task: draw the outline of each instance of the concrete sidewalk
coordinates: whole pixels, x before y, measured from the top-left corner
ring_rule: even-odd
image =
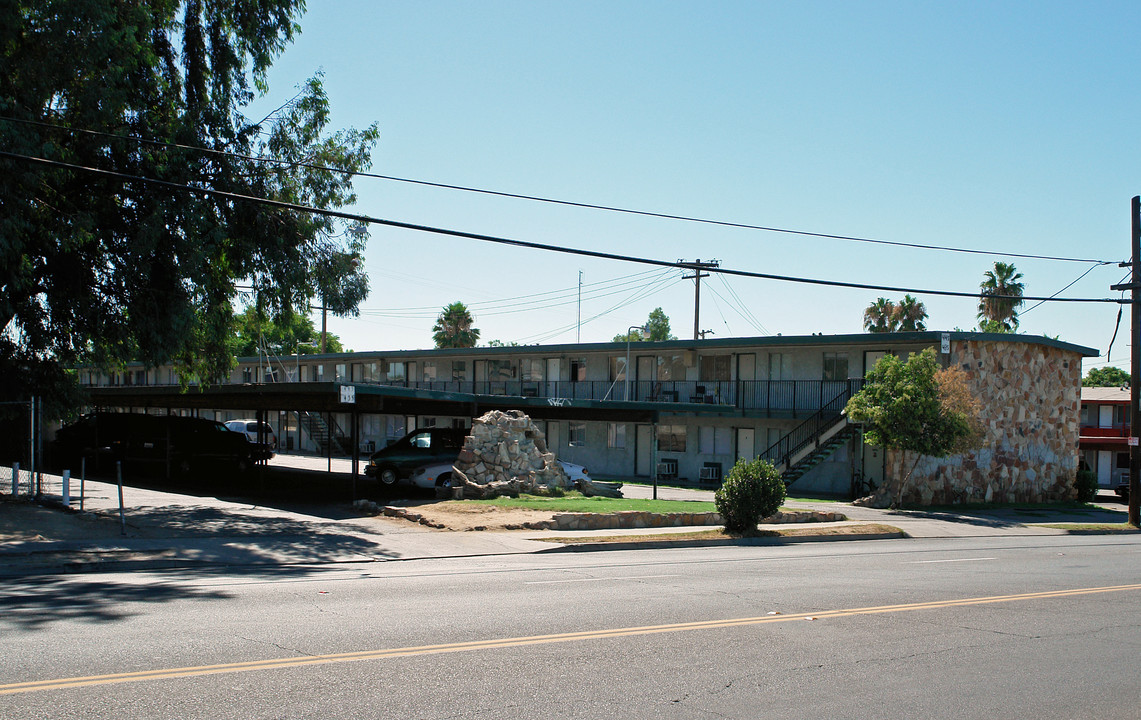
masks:
[[[577,531],[452,532],[433,530],[401,519],[359,515],[346,504],[291,505],[282,507],[124,487],[124,515],[120,521],[117,486],[89,480],[86,484],[83,513],[46,507],[27,501],[0,500],[0,575],[121,569],[292,566],[532,553],[556,550],[562,546],[539,538],[639,535],[669,536],[702,528]],[[778,526],[817,529],[869,523],[894,526],[910,536],[921,538],[1065,534],[1066,530],[1036,526],[1030,523],[1063,522],[1125,522],[1125,509],[1056,511],[1019,510],[963,513],[875,510],[837,502],[793,501],[785,504],[792,509],[842,512],[849,521]],[[663,487],[657,492],[660,499],[713,500],[711,491]],[[626,484],[626,497],[651,497],[652,487]],[[833,535],[822,539],[845,540],[853,536]],[[597,549],[616,549],[623,546],[601,545]]]

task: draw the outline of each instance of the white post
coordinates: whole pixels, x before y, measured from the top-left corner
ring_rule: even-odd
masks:
[[[12,468],[12,491],[11,493],[13,497],[17,497],[19,493],[19,462],[14,462]]]
[[[81,460],[81,484],[80,507],[80,511],[84,510],[85,490],[86,462],[86,459],[84,456]]]
[[[70,507],[70,470],[62,470],[62,500],[64,507]]]

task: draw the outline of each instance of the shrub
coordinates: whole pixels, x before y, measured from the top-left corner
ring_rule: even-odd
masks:
[[[728,473],[722,485],[715,493],[716,506],[723,519],[726,530],[735,533],[742,533],[754,530],[760,520],[777,512],[786,495],[786,488],[774,466],[769,462],[758,458],[751,461],[740,460]]]
[[[1096,497],[1099,487],[1097,478],[1093,471],[1086,469],[1078,469],[1074,484],[1077,491],[1077,501],[1083,503],[1092,501]]]

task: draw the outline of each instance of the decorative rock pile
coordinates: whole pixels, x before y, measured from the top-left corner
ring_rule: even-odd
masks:
[[[461,487],[465,498],[484,498],[522,493],[544,493],[553,488],[564,489],[570,487],[571,483],[554,454],[547,450],[544,435],[526,415],[517,409],[505,412],[492,411],[473,421],[471,432],[465,439],[465,443],[453,468],[453,488]]]

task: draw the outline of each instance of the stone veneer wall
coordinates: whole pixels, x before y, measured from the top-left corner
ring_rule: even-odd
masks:
[[[902,503],[914,505],[951,504],[970,502],[1050,502],[1075,498],[1073,485],[1078,459],[1081,370],[1081,356],[1074,352],[1026,342],[963,341],[953,343],[950,362],[967,372],[972,391],[983,403],[984,440],[979,450],[944,458],[923,457],[907,485]],[[894,499],[898,485],[915,459],[912,454],[889,451],[886,457],[885,482],[872,504],[885,504]]]

